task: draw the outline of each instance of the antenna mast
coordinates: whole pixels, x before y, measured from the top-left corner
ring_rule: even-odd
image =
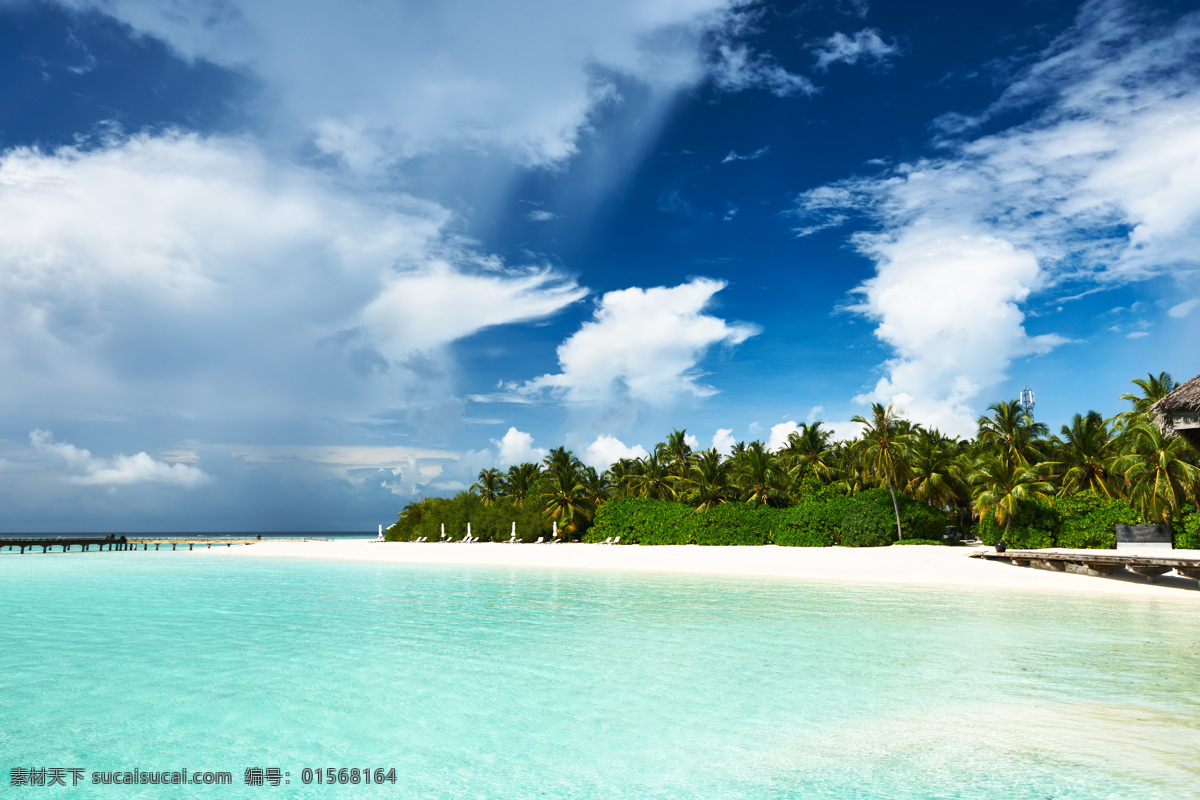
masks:
[[[1035,396],[1033,391],[1027,384],[1020,393],[1020,404],[1024,412],[1025,416],[1032,418],[1035,405]]]

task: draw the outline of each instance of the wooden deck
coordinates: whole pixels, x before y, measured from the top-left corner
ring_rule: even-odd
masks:
[[[1200,580],[1200,559],[1151,556],[1117,555],[1111,551],[1073,552],[1067,553],[1032,550],[1020,551],[1010,550],[1003,553],[991,552],[973,552],[972,557],[998,561],[1006,561],[1015,565],[1098,576],[1113,575],[1127,569],[1146,578],[1150,581],[1173,570],[1183,577]]]
[[[21,538],[0,538],[0,551],[19,551],[22,555],[27,549],[35,553],[39,547],[42,553],[53,552],[56,547],[62,552],[69,552],[73,547],[87,553],[92,547],[99,551],[118,551],[149,550],[152,544],[155,551],[166,545],[170,545],[172,551],[185,544],[190,551],[200,544],[209,548],[215,545],[220,546],[248,545],[254,543],[257,539],[243,538],[177,538],[123,538],[85,537],[26,537]]]

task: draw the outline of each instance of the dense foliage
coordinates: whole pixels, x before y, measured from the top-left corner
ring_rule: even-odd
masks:
[[[461,539],[470,521],[474,537],[508,541],[514,521],[523,542],[549,537],[555,524],[564,539],[646,544],[829,546],[875,546],[911,540],[944,542],[947,527],[990,544],[1003,539],[1013,547],[1113,548],[1117,523],[1169,522],[1178,547],[1200,548],[1200,454],[1179,438],[1162,433],[1149,408],[1174,388],[1173,378],[1162,373],[1133,381],[1139,391],[1121,396],[1133,409],[1107,420],[1095,411],[1077,415],[1056,435],[1026,414],[1017,400],[995,402],[979,420],[975,440],[961,440],[911,422],[890,406],[874,405],[869,415],[855,418],[863,427],[860,438],[838,442],[821,422],[801,425],[782,447],[772,451],[761,441],[737,444],[729,456],[713,450],[692,451],[685,431],[675,430],[645,458],[619,460],[602,473],[581,463],[571,451],[557,447],[541,462],[480,471],[478,483],[453,498],[431,498],[408,504],[388,532],[388,539],[440,539],[443,524],[449,538]]]

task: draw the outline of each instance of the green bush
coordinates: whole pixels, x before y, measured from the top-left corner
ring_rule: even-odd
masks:
[[[770,540],[779,546],[824,547],[834,544],[840,534],[843,517],[853,501],[841,496],[829,496],[825,498],[807,498],[789,508],[775,511]]]
[[[723,503],[698,514],[693,512],[689,525],[691,542],[700,545],[762,545],[766,543],[774,520],[780,512],[768,507],[758,507],[744,503]]]
[[[896,499],[900,512],[900,520],[904,539],[914,538],[921,539],[939,539],[944,534],[947,523],[946,512],[898,493]],[[872,503],[885,510],[891,519],[893,532],[895,528],[895,510],[893,506],[890,492],[885,488],[876,488],[859,492],[854,496],[855,500]]]
[[[854,547],[876,547],[889,545],[896,540],[896,535],[894,512],[890,515],[878,505],[870,502],[855,502],[846,511],[842,519],[840,541],[843,546]]]
[[[1065,548],[1086,549],[1116,549],[1115,528],[1117,524],[1136,524],[1140,518],[1128,503],[1119,499],[1104,497],[1093,492],[1084,492],[1076,495],[1055,498],[1053,504],[1060,517],[1060,525],[1056,535],[1056,546]]]
[[[668,545],[689,544],[694,525],[691,519],[695,512],[691,508],[675,503],[644,498],[628,498],[602,503],[597,511],[593,526],[586,531],[583,538],[584,542],[602,542],[610,538],[621,537],[621,544]]]
[[[550,537],[552,524],[532,502],[520,507],[508,502],[500,502],[487,507],[477,495],[463,492],[452,498],[428,498],[405,507],[396,524],[387,529],[385,538],[391,541],[413,541],[421,537],[427,537],[429,541],[439,541],[443,524],[448,538],[460,540],[466,535],[467,523],[471,523],[471,534],[483,541],[509,541],[513,522],[517,525],[518,539],[531,543],[539,537]]]
[[[1009,531],[1005,534],[1005,526],[998,523],[993,512],[982,516],[977,527],[977,535],[984,544],[993,545],[1002,538],[1012,549],[1036,549],[1053,547],[1055,543],[1055,536],[1060,523],[1060,516],[1052,506],[1038,501],[1019,502],[1017,513],[1013,517]]]
[[[1175,534],[1174,547],[1178,549],[1189,549],[1200,550],[1200,513],[1192,513],[1182,518],[1182,532]]]
[[[955,540],[910,539],[894,542],[895,545],[926,545],[949,546],[965,546],[961,541]]]

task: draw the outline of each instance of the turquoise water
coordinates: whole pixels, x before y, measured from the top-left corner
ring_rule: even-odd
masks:
[[[139,552],[0,556],[0,795],[93,797],[614,798],[1176,798],[1194,796],[1200,780],[1200,628],[1194,603],[790,582],[582,571],[318,563]],[[234,786],[91,786],[22,789],[9,787],[13,767],[83,767],[86,782],[94,771],[175,770],[231,772]],[[305,768],[395,768],[393,785],[304,785]],[[243,784],[246,767],[280,768],[291,784],[250,788]]]

